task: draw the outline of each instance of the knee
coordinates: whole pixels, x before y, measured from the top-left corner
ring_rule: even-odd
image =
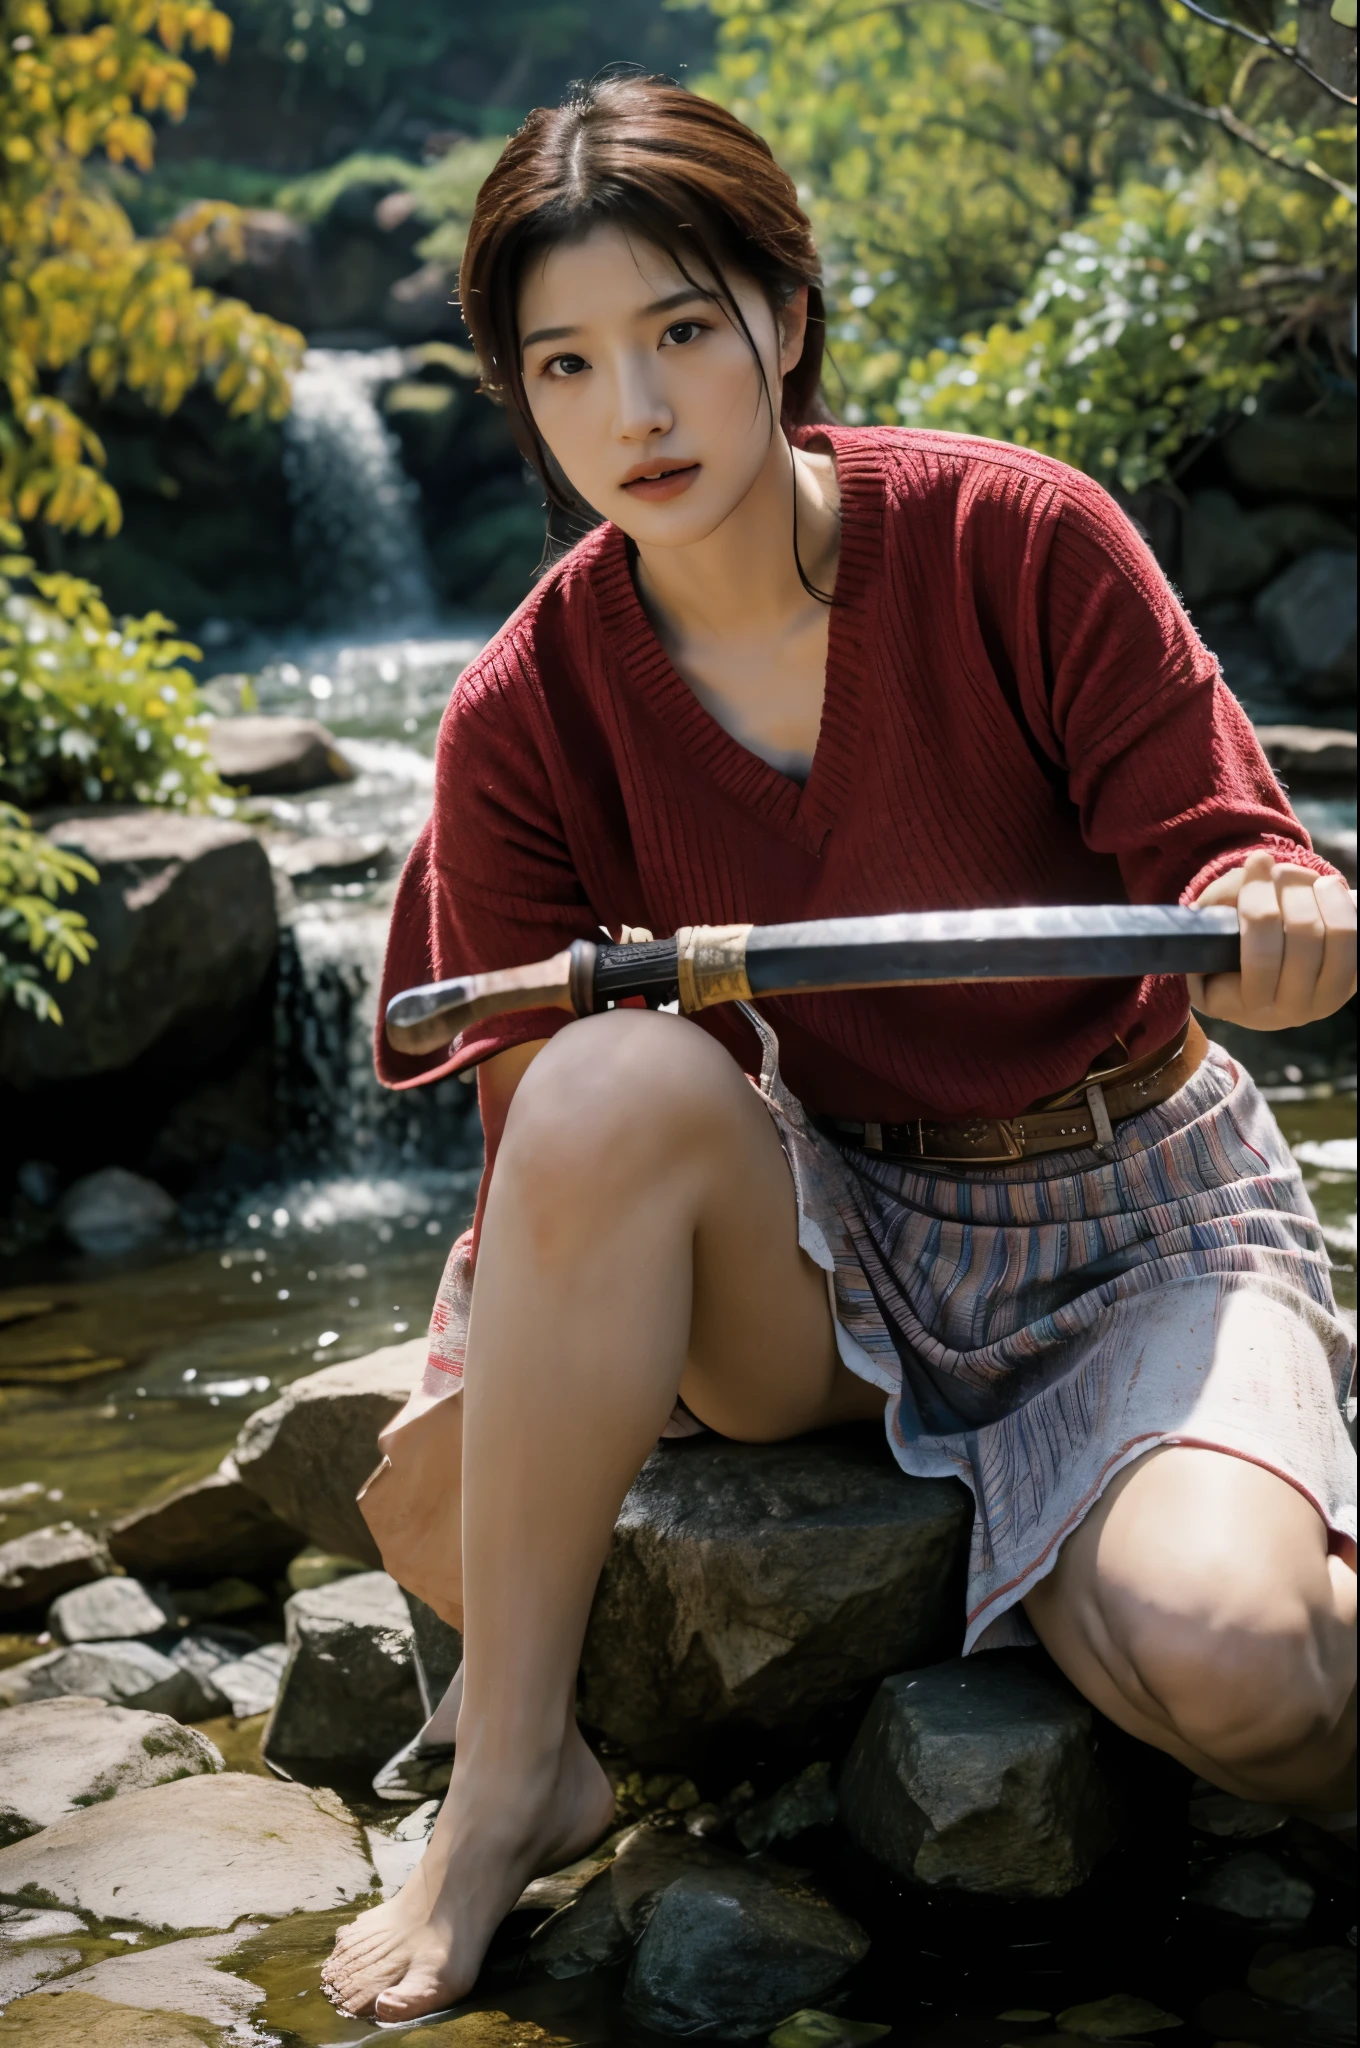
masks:
[[[1112,1617],[1111,1635],[1121,1642],[1129,1697],[1152,1703],[1186,1745],[1225,1766],[1248,1771],[1289,1759],[1329,1736],[1344,1713],[1350,1689],[1347,1662],[1327,1617],[1298,1587],[1232,1583],[1231,1579],[1180,1589],[1175,1600]]]
[[[663,1164],[673,1176],[710,1147],[733,1103],[750,1092],[736,1063],[708,1034],[681,1019],[646,1012],[616,1011],[578,1021],[555,1037],[528,1069],[512,1101],[494,1177],[514,1182],[521,1201],[584,1205],[589,1210],[655,1181]]]

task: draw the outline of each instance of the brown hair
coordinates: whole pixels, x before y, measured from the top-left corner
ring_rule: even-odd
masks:
[[[559,108],[534,110],[506,147],[480,190],[459,274],[459,301],[481,365],[484,390],[506,407],[517,441],[543,480],[551,505],[575,511],[575,502],[536,430],[523,386],[516,299],[529,255],[611,224],[630,231],[669,253],[688,279],[687,262],[697,262],[716,280],[723,303],[756,354],[754,340],[724,280],[734,270],[758,284],[777,313],[803,285],[808,288],[808,324],[802,356],[783,382],[782,418],[789,427],[828,417],[819,397],[825,320],[817,250],[792,180],[776,163],[766,143],[725,109],[661,77],[614,76],[576,87]]]

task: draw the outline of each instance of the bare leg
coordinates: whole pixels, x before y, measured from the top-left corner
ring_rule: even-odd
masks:
[[[341,1933],[326,1985],[344,2007],[394,2021],[440,2009],[472,1988],[492,1932],[531,1875],[577,1855],[609,1826],[614,1806],[607,1782],[575,1727],[574,1685],[589,1608],[620,1504],[681,1391],[696,1414],[730,1436],[771,1441],[854,1415],[881,1415],[884,1397],[839,1365],[824,1275],[798,1250],[793,1187],[770,1116],[732,1060],[697,1027],[648,1013],[618,1012],[573,1024],[533,1064],[514,1098],[488,1203],[473,1298],[465,1395],[463,1517],[465,1688],[452,1781],[424,1862],[400,1895]]]
[[[1327,1550],[1325,1528],[1312,1506],[1293,1486],[1256,1464],[1211,1450],[1165,1445],[1124,1470],[1062,1548],[1053,1571],[1024,1602],[1033,1626],[1056,1661],[1088,1699],[1126,1731],[1174,1756],[1215,1784],[1241,1797],[1327,1813],[1354,1806],[1356,1573]]]

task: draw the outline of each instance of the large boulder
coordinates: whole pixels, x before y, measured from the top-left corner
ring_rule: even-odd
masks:
[[[793,2010],[809,2007],[830,1994],[870,1947],[862,1928],[790,1872],[780,1877],[735,1862],[719,1875],[681,1875],[659,1896],[633,1958],[623,1999],[630,2016],[655,2032],[689,2038],[747,2038],[766,2034]]]
[[[1259,412],[1235,426],[1221,446],[1232,481],[1251,493],[1273,497],[1354,499],[1356,491],[1356,440],[1354,410],[1346,417]]]
[[[150,2014],[190,2015],[225,2029],[227,2042],[259,2043],[266,2038],[250,2025],[250,2012],[264,2001],[267,1993],[241,1976],[219,1966],[246,1937],[239,1932],[193,1937],[108,1957],[50,1986],[50,1996],[60,2000],[95,1998],[121,2008],[133,2008],[145,2023]],[[103,2032],[83,2037],[103,2042]]]
[[[306,1537],[279,1518],[255,1490],[245,1485],[230,1457],[215,1472],[117,1520],[108,1530],[108,1547],[115,1561],[130,1573],[152,1577],[259,1576],[268,1581],[279,1574],[305,1545]]]
[[[247,715],[215,720],[209,730],[209,748],[213,762],[223,780],[259,796],[293,793],[353,779],[355,771],[341,752],[332,734],[315,719],[293,716]]]
[[[78,1695],[183,1721],[202,1719],[222,1710],[220,1697],[195,1670],[177,1662],[146,1641],[131,1639],[76,1644],[47,1653],[0,1671],[0,1706],[12,1707],[28,1702]]]
[[[206,1736],[163,1715],[121,1709],[89,1697],[66,1697],[16,1706],[0,1715],[0,1845],[40,1832],[67,1814],[121,1794],[185,1776],[218,1772],[224,1768],[223,1758]]]
[[[887,1673],[947,1652],[957,1639],[971,1508],[958,1483],[909,1478],[895,1465],[880,1432],[867,1426],[789,1443],[750,1446],[707,1437],[660,1447],[651,1455],[623,1504],[588,1626],[581,1673],[581,1716],[642,1755],[727,1721],[767,1728],[808,1725],[829,1709],[842,1707]]]
[[[67,1520],[0,1544],[0,1615],[10,1616],[45,1607],[56,1596],[70,1588],[107,1576],[113,1569],[113,1561],[103,1539]]]
[[[234,1452],[240,1477],[280,1518],[323,1548],[377,1567],[382,1561],[356,1503],[357,1491],[378,1463],[377,1434],[403,1405],[423,1374],[427,1345],[423,1336],[294,1380],[278,1400],[255,1412],[243,1427]]]
[[[375,1880],[360,1828],[333,1792],[250,1775],[223,1773],[190,1777],[125,1794],[57,1821],[39,1835],[0,1850],[0,1898],[37,1897],[105,1919],[183,1931],[228,1929],[247,1915],[278,1917],[292,1913],[329,1911],[366,1896]]]
[[[1269,638],[1281,669],[1318,702],[1341,701],[1354,694],[1357,675],[1357,606],[1355,552],[1326,547],[1300,557],[1262,591],[1254,606],[1254,616]]]
[[[180,1068],[199,1066],[230,1037],[233,1019],[258,991],[275,957],[277,930],[271,869],[263,849],[249,829],[230,820],[159,810],[92,809],[51,823],[46,836],[92,861],[101,879],[78,889],[73,905],[87,917],[98,948],[62,992],[63,1027],[56,1031],[11,1004],[0,1015],[0,1078],[19,1089],[121,1070],[156,1045]]]
[[[1211,489],[1192,494],[1183,520],[1181,548],[1181,586],[1187,603],[1192,606],[1255,589],[1267,579],[1281,553],[1271,533],[1258,530],[1238,502],[1226,491]]]
[[[1017,1899],[1061,1897],[1086,1879],[1117,1836],[1118,1800],[1097,1756],[1092,1709],[1037,1652],[995,1651],[929,1668],[903,1671],[882,1684],[851,1750],[840,1788],[840,1816],[854,1842],[896,1873],[925,1886]]]
[[[295,1759],[331,1760],[359,1764],[381,1762],[413,1735],[425,1719],[414,1666],[411,1622],[401,1590],[384,1572],[350,1575],[321,1588],[296,1594],[285,1604],[288,1660],[263,1745],[267,1759],[283,1764]]]

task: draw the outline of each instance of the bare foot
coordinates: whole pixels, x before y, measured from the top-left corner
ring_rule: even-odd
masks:
[[[537,1785],[496,1783],[459,1749],[448,1793],[422,1861],[398,1895],[341,1929],[322,1977],[322,1989],[343,2012],[391,2021],[409,2020],[449,2006],[472,1991],[493,1933],[531,1877],[570,1863],[607,1832],[614,1818],[614,1796],[601,1768],[573,1723],[560,1753],[537,1774]]]

